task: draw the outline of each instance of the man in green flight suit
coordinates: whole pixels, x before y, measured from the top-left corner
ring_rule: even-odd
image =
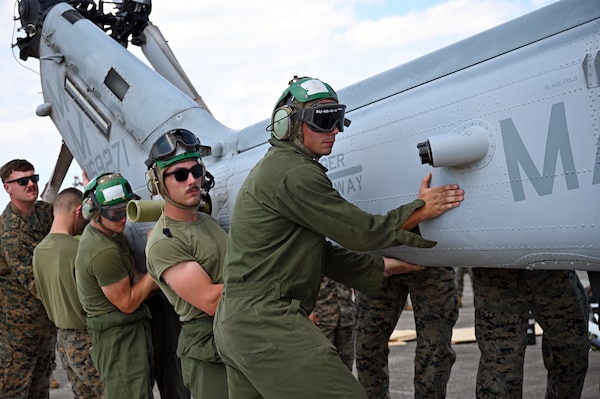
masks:
[[[324,167],[318,161],[319,157],[331,153],[336,136],[350,123],[345,117],[345,105],[339,104],[336,92],[327,84],[317,79],[294,77],[277,102],[272,115],[270,148],[262,160],[256,165],[240,188],[232,214],[224,272],[224,292],[217,309],[214,330],[218,350],[227,367],[230,399],[270,398],[279,399],[304,397],[319,398],[367,398],[364,390],[341,360],[333,345],[307,317],[314,307],[323,274],[360,291],[373,294],[379,292],[385,275],[422,269],[399,260],[354,252],[348,250],[366,251],[404,244],[419,247],[430,247],[436,244],[418,235],[418,223],[436,217],[460,204],[464,192],[455,184],[429,188],[431,174],[423,178],[417,200],[390,211],[384,216],[367,213],[348,202],[334,189]],[[335,247],[325,238],[329,238],[344,247]]]
[[[88,330],[92,338],[92,346],[90,353],[101,377],[107,399],[152,399],[153,377],[153,351],[150,328],[148,323],[149,311],[143,302],[153,289],[157,289],[150,275],[139,275],[133,264],[131,249],[123,233],[126,221],[126,204],[135,197],[127,180],[118,173],[104,173],[91,180],[84,191],[82,209],[84,217],[90,220],[81,237],[76,258],[76,279],[79,298],[86,313]]]
[[[180,358],[184,383],[194,398],[213,399],[227,399],[227,382],[226,369],[217,352],[213,335],[213,320],[216,307],[223,291],[222,276],[227,238],[227,234],[217,222],[207,214],[200,211],[206,171],[200,157],[200,142],[194,134],[184,129],[174,129],[159,137],[151,148],[149,159],[146,163],[149,168],[147,175],[151,194],[160,194],[165,201],[163,212],[151,233],[146,246],[146,255],[148,272],[174,307],[182,323],[177,352]]]

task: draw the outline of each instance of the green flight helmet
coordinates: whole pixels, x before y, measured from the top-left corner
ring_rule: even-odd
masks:
[[[171,165],[187,159],[197,159],[201,158],[200,151],[200,141],[193,133],[185,129],[177,128],[169,131],[165,133],[157,139],[151,148],[149,156],[146,162],[147,167],[151,168],[156,165],[159,169],[165,169]]]
[[[292,140],[302,144],[301,132],[298,124],[294,123],[297,109],[295,108],[306,108],[323,99],[330,99],[338,103],[338,96],[331,86],[321,80],[309,77],[302,77],[294,76],[287,87],[277,101],[273,110],[271,119],[271,123],[268,129],[271,133],[272,137],[279,140]]]
[[[91,215],[96,214],[100,209],[126,205],[131,199],[138,199],[140,197],[134,194],[128,181],[119,173],[103,173],[92,179],[87,185],[83,194],[82,213],[85,219],[89,219]]]
[[[290,85],[284,91],[276,103],[274,111],[278,108],[283,105],[289,100],[299,103],[305,103],[323,99],[331,99],[338,103],[338,98],[336,93],[330,85],[318,79],[307,77],[298,78],[300,77],[296,76],[288,83]]]

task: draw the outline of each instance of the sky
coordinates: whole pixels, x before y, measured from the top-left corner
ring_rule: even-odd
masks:
[[[555,0],[305,0],[301,2],[274,0],[194,0],[153,0],[150,20],[160,29],[188,76],[214,116],[227,127],[238,129],[269,118],[275,102],[293,75],[316,77],[328,83],[337,90],[549,4]],[[35,116],[35,108],[43,102],[37,59],[19,60],[18,47],[11,47],[25,33],[18,31],[16,0],[0,0],[0,156],[0,166],[15,158],[29,159],[40,175],[40,193],[51,175],[61,146],[61,136],[49,118]],[[72,186],[75,176],[81,176],[81,170],[74,160],[62,188]],[[4,189],[0,189],[0,212],[10,200]],[[129,49],[143,59],[141,51],[130,44]]]

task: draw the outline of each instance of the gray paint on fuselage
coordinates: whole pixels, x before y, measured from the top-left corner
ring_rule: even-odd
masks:
[[[332,182],[334,187],[340,194],[344,195],[350,193],[354,193],[362,190],[362,173],[363,169],[361,165],[346,168],[345,161],[345,153],[339,153],[341,154],[331,155],[326,157],[322,157],[320,161],[329,171],[328,176]]]
[[[52,106],[53,111],[57,113],[56,117],[58,125],[60,120],[66,121],[66,128],[68,131],[71,139],[68,144],[72,153],[77,155],[76,158],[82,160],[81,165],[86,172],[90,177],[99,175],[100,173],[114,171],[119,171],[124,167],[130,167],[129,157],[126,144],[123,136],[118,140],[111,143],[107,142],[110,146],[104,148],[101,152],[94,155],[92,153],[87,133],[93,131],[100,133],[94,124],[86,124],[83,119],[83,113],[73,109],[67,95],[57,95],[56,90],[61,90],[61,83],[62,79],[60,73],[55,86],[48,82],[45,88],[45,93],[48,97]],[[77,120],[77,127],[74,127],[70,121]],[[70,118],[71,114],[75,118]],[[76,103],[74,108],[78,107]],[[123,165],[120,163],[123,159]]]
[[[600,139],[597,140],[596,157],[594,165],[594,170],[592,183],[593,185],[598,184],[600,183]]]

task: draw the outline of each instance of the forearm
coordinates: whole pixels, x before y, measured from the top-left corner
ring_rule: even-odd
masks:
[[[363,292],[376,292],[380,290],[383,279],[383,269],[384,263],[382,257],[369,254],[350,251],[343,248],[333,246],[327,252],[324,274],[334,280]]]
[[[133,313],[141,304],[148,296],[151,291],[157,287],[149,274],[145,274],[140,280],[131,287],[130,294],[128,300],[123,303],[119,308],[123,313]]]
[[[223,290],[223,284],[211,284],[201,291],[195,298],[191,298],[190,301],[191,304],[211,316],[214,316],[217,306],[222,294]]]
[[[417,227],[420,223],[426,219],[426,218],[423,217],[423,208],[417,208],[410,214],[400,226],[401,230],[411,231]]]

